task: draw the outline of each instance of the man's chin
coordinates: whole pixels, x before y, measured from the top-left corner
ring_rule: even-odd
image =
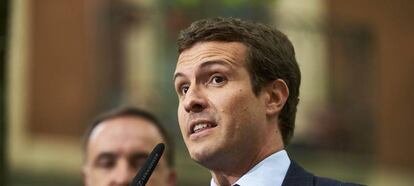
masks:
[[[192,151],[190,154],[191,159],[204,167],[213,169],[217,168],[216,161],[218,157],[218,155],[217,151],[212,151],[212,149],[203,149],[199,151]]]
[[[195,161],[199,163],[205,162],[208,158],[212,156],[211,153],[208,148],[203,147],[199,147],[195,149],[193,149],[188,153],[190,153],[190,157]]]

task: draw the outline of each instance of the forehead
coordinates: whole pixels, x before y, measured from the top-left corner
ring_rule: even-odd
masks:
[[[143,151],[151,151],[154,146],[159,143],[163,141],[162,137],[160,133],[155,126],[151,122],[141,118],[135,117],[119,117],[104,121],[95,128],[92,133],[89,140],[88,147],[89,152],[92,154],[98,153],[104,151],[126,152]]]
[[[214,61],[218,60],[233,64],[234,65],[240,65],[244,64],[246,56],[247,47],[243,43],[237,42],[228,42],[211,41],[207,42],[201,42],[197,43],[189,49],[183,51],[179,56],[177,64],[177,67],[184,66],[191,66],[208,61]]]

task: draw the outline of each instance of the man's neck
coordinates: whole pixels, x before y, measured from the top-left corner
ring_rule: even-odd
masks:
[[[279,147],[268,148],[266,149],[262,152],[257,153],[256,156],[248,157],[244,157],[243,161],[235,162],[234,166],[227,169],[214,170],[210,170],[210,172],[216,184],[222,186],[229,186],[233,184],[238,180],[245,174],[260,162],[265,159],[269,156],[281,150],[283,150],[283,146],[277,146]]]
[[[251,169],[264,159],[277,152],[284,149],[284,146],[282,138],[276,125],[268,125],[276,128],[270,128],[263,132],[262,136],[258,137],[261,140],[253,142],[258,145],[246,145],[242,146],[237,150],[230,153],[229,152],[218,155],[210,160],[209,162],[203,165],[209,169],[216,184],[222,186],[232,185],[233,184]],[[277,131],[276,133],[273,131]]]
[[[215,172],[211,172],[213,179],[216,184],[220,186],[230,186],[236,182],[242,176],[235,176],[222,174]]]

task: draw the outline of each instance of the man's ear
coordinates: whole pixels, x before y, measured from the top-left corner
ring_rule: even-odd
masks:
[[[82,172],[81,170],[82,174],[82,175],[84,186],[88,186],[89,185],[88,180],[87,169],[86,165],[83,165],[82,168]]]
[[[172,168],[169,172],[168,179],[168,185],[171,186],[175,186],[177,183],[177,178],[176,171],[173,169]]]
[[[289,94],[289,90],[287,85],[284,80],[280,79],[278,79],[268,83],[270,84],[265,87],[266,95],[267,93],[265,102],[266,106],[266,113],[269,117],[270,116],[280,113],[288,98]]]

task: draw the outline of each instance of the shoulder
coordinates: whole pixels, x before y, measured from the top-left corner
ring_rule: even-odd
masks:
[[[331,186],[359,186],[358,184],[348,183],[346,183],[331,179],[322,177],[317,177],[303,169],[301,166],[294,161],[291,161],[291,163],[288,170],[284,180],[282,184],[282,186]]]
[[[363,186],[359,184],[350,183],[347,183],[335,180],[329,178],[319,177],[315,176],[314,181],[314,185],[317,186]]]

